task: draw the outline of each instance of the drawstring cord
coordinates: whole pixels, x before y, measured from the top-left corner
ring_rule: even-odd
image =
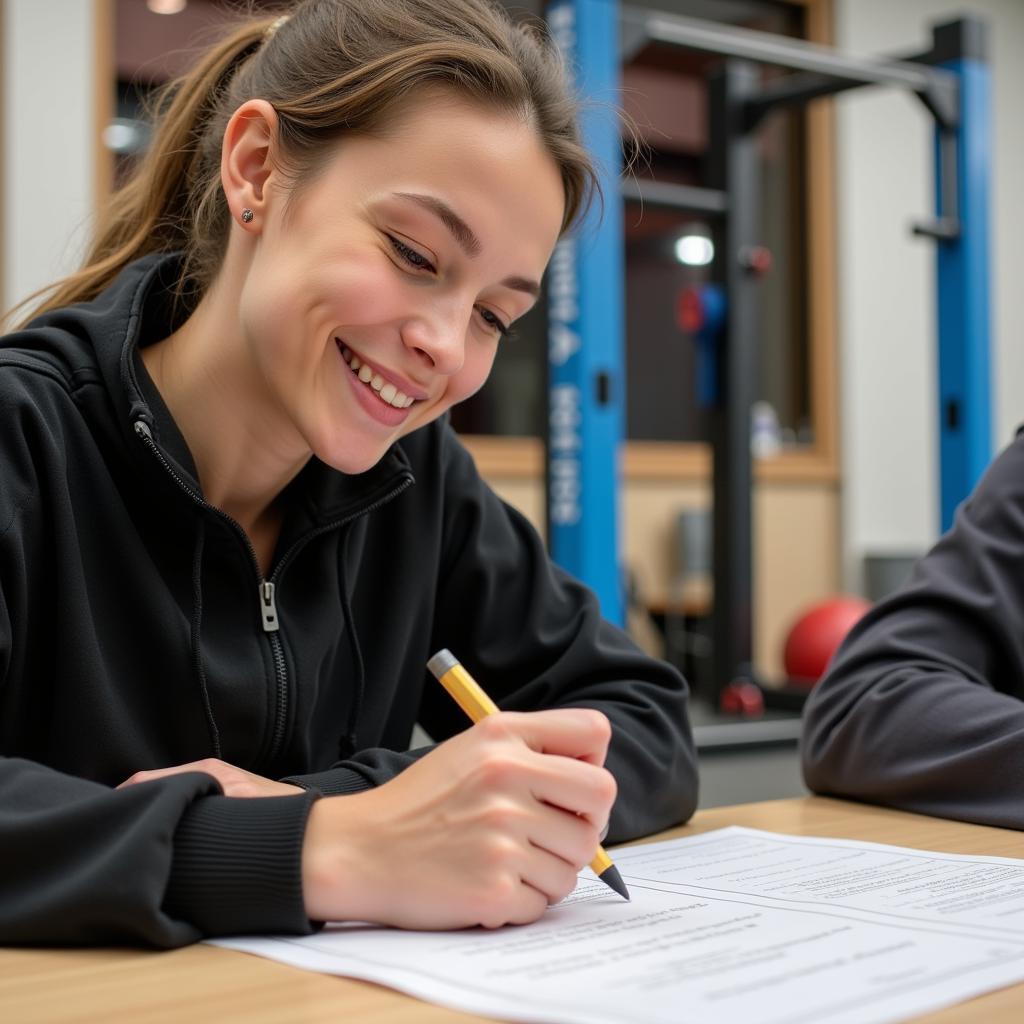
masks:
[[[356,631],[347,589],[345,551],[348,534],[346,529],[340,544],[339,585],[343,616],[350,635],[350,646],[355,677],[354,693],[340,755],[341,759],[350,756],[356,752],[356,734],[357,724],[362,711],[365,693],[365,669]]]
[[[205,540],[205,521],[200,516],[199,527],[194,549],[192,569],[193,611],[190,636],[194,671],[198,682],[215,758],[221,758],[221,749],[218,729],[213,714],[202,660],[201,643],[202,600],[201,570]]]

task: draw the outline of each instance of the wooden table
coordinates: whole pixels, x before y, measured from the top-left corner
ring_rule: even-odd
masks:
[[[372,984],[304,971],[250,955],[203,945],[167,952],[106,949],[84,950],[0,949],[0,1019],[6,1024],[37,1022],[128,1022],[132,1024],[227,1022],[257,1024],[349,1022],[356,1024],[466,1024],[483,1019],[438,1007]],[[817,797],[808,797],[702,810],[686,825],[654,838],[686,836],[733,824],[793,834],[867,840],[942,852],[1024,857],[1024,833],[964,824]],[[935,1024],[1017,1024],[1024,1020],[1024,987],[1023,983],[918,1019]]]

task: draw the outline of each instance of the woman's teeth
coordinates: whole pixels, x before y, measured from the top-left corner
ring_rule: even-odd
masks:
[[[346,348],[342,348],[342,353],[345,361],[359,380],[373,390],[382,401],[400,410],[413,405],[414,399],[399,390],[391,383],[386,381],[378,374],[374,374],[370,367],[361,363],[359,359]]]

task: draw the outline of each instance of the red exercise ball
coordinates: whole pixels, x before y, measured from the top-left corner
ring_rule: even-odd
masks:
[[[821,678],[834,654],[849,631],[872,605],[866,600],[857,596],[841,595],[824,601],[812,606],[798,617],[787,634],[783,658],[785,671],[791,683],[810,688]]]

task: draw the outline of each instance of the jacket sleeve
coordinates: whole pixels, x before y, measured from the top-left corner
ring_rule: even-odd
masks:
[[[614,842],[659,830],[687,819],[695,810],[697,795],[696,758],[688,716],[688,692],[684,680],[671,666],[644,655],[622,631],[602,619],[595,595],[551,562],[539,536],[522,514],[502,502],[480,478],[471,457],[447,425],[442,434],[444,538],[430,650],[449,647],[503,709],[520,711],[573,706],[598,708],[610,718],[613,736],[606,764],[617,780],[618,792],[607,841]],[[467,728],[466,717],[439,685],[425,688],[420,721],[434,739],[443,739]]]
[[[612,739],[606,764],[619,785],[607,840],[612,843],[657,831],[688,819],[697,803],[696,757],[689,720],[687,685],[675,669],[642,653],[622,631],[602,619],[595,595],[551,562],[536,531],[521,514],[501,501],[479,476],[471,457],[447,424],[438,423],[418,439],[417,489],[434,489],[443,531],[428,651],[450,648],[503,710],[522,711],[573,706],[598,708],[611,719]],[[328,794],[346,793],[385,782],[430,748],[404,753],[373,747],[323,772],[285,780]],[[418,720],[434,740],[442,741],[468,727],[467,718],[441,687],[432,682],[423,688]]]
[[[147,944],[165,948],[185,945],[206,936],[259,932],[308,932],[313,928],[303,910],[301,886],[301,848],[311,796],[245,800],[223,797],[213,777],[200,773],[184,774],[116,790],[18,758],[0,758],[0,945],[53,944]]]
[[[53,695],[45,678],[26,678],[24,651],[15,646],[34,642],[15,627],[31,602],[29,581],[48,566],[53,544],[42,534],[27,538],[41,518],[34,511],[48,488],[36,475],[28,438],[44,417],[25,414],[39,394],[19,395],[7,373],[0,407],[18,427],[4,433],[0,487],[0,717],[0,825],[0,945],[140,943],[173,948],[208,936],[253,931],[309,932],[301,891],[301,850],[312,794],[259,800],[228,799],[211,776],[194,772],[118,789],[42,764],[42,753],[28,757],[16,744],[26,730],[45,735],[44,717]],[[61,734],[53,729],[47,739],[56,759],[61,754]],[[117,742],[115,737],[96,735],[91,743]]]
[[[610,821],[609,844],[667,828],[691,817],[697,802],[696,757],[688,715],[687,684],[673,667],[643,654],[622,631],[602,619],[595,595],[551,562],[536,531],[522,515],[501,501],[479,476],[472,458],[447,424],[439,423],[417,441],[430,440],[431,455],[417,465],[417,488],[437,488],[443,533],[428,651],[449,647],[503,710],[522,711],[574,706],[601,709],[611,721],[612,737],[606,765],[617,780],[618,796]],[[430,747],[406,753],[372,747],[320,773],[290,777],[285,780],[332,796],[383,784]],[[441,686],[432,683],[423,688],[418,720],[433,739],[440,742],[467,728],[469,722]]]
[[[805,779],[812,790],[868,800],[928,814],[1024,830],[1024,438],[1019,437],[991,466],[971,497],[959,508],[953,528],[918,565],[906,587],[873,609],[848,637],[826,677],[813,691],[805,710],[802,756]]]

